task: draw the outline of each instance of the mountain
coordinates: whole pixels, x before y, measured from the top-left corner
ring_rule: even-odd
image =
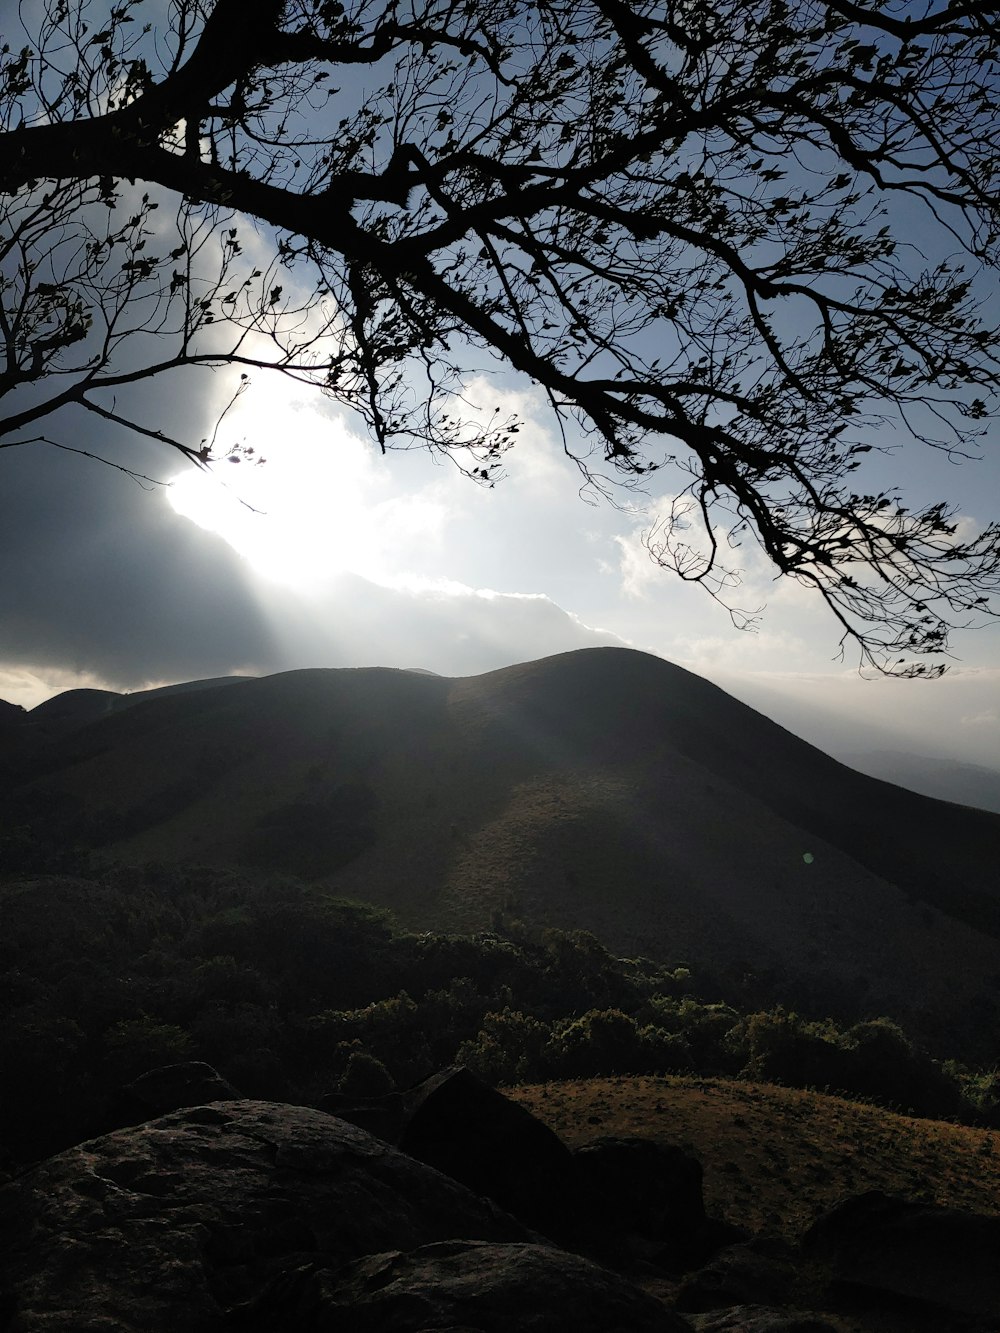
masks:
[[[935,798],[1000,813],[1000,759],[992,720],[997,696],[997,681],[987,672],[957,670],[939,682],[910,682],[841,672],[834,675],[771,677],[754,673],[714,672],[713,681],[742,701],[851,768]],[[912,749],[919,734],[920,750]]]
[[[19,706],[0,699],[0,735],[12,728],[19,727],[25,717],[25,710]]]
[[[892,750],[875,750],[848,754],[843,756],[845,762],[858,771],[910,789],[919,793],[1000,813],[1000,770],[946,758],[935,758]]]
[[[1000,890],[996,875],[1000,816],[920,796],[848,769],[692,673],[628,649],[598,647],[459,680],[391,669],[305,670],[207,688],[139,695],[87,722],[78,707],[59,723],[58,699],[30,713],[6,753],[5,818],[9,829],[109,859],[239,865],[298,874],[343,895],[384,903],[413,929],[481,930],[510,905],[531,924],[588,928],[616,952],[683,962],[725,990],[852,1018],[888,1013],[947,1055],[977,1049],[977,1035],[993,1029],[1000,1011]]]
[[[36,727],[40,725],[60,733],[77,728],[119,711],[153,699],[179,693],[189,693],[234,684],[245,678],[238,676],[227,676],[163,686],[148,690],[125,694],[100,689],[82,688],[66,691],[43,702],[31,710],[30,721]]]

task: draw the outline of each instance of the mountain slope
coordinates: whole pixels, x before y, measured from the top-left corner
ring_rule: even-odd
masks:
[[[858,771],[922,794],[965,804],[1000,814],[1000,769],[943,758],[935,758],[891,750],[869,750],[844,756],[842,761]]]
[[[139,700],[88,725],[47,733],[11,764],[7,805],[21,821],[44,818],[56,837],[90,846],[115,859],[248,864],[305,875],[342,894],[384,902],[415,928],[480,929],[513,895],[531,923],[590,928],[616,951],[689,961],[698,973],[752,998],[791,992],[801,1004],[849,1016],[889,1012],[941,1050],[976,1049],[976,1032],[995,1022],[1000,977],[1000,898],[995,873],[1000,817],[919,796],[849,770],[693,674],[644,654],[614,648],[584,650],[461,680],[386,669],[302,671]]]

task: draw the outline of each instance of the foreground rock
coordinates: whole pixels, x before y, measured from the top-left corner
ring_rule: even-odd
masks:
[[[278,1327],[288,1333],[406,1333],[522,1333],[690,1333],[690,1325],[623,1278],[579,1257],[553,1247],[535,1244],[501,1244],[456,1240],[421,1247],[413,1252],[374,1254],[336,1271],[309,1266],[281,1279],[232,1325],[248,1333],[270,1333]]]
[[[784,1241],[775,1237],[760,1237],[746,1243],[730,1246],[721,1250],[700,1269],[688,1275],[679,1288],[676,1300],[677,1308],[686,1312],[711,1311],[727,1307],[758,1304],[780,1306],[786,1298],[795,1278],[796,1255]]]
[[[683,1149],[636,1138],[602,1138],[571,1152],[550,1128],[520,1105],[488,1085],[461,1065],[446,1069],[399,1096],[403,1115],[397,1143],[403,1150],[494,1201],[559,1244],[619,1266],[649,1261],[671,1272],[683,1272],[743,1234],[705,1215],[701,1164]]]
[[[274,1274],[313,1260],[336,1265],[388,1250],[408,1250],[457,1236],[496,1243],[534,1240],[518,1222],[456,1183],[354,1127],[315,1110],[244,1099],[182,1110],[137,1127],[116,1131],[53,1156],[0,1190],[0,1280],[6,1333],[110,1329],[120,1333],[203,1333],[220,1328],[226,1310],[257,1297]]]
[[[942,1313],[942,1328],[1000,1327],[1000,1217],[986,1216],[935,1205],[914,1203],[872,1191],[846,1200],[817,1221],[804,1238],[805,1253],[828,1264],[833,1287],[880,1299],[895,1298]]]
[[[145,1073],[120,1089],[108,1112],[113,1122],[107,1128],[112,1129],[140,1123],[182,1108],[202,1105],[215,1101],[242,1100],[242,1093],[205,1062],[190,1061],[156,1068]]]
[[[751,1305],[744,1305],[693,1318],[693,1326],[697,1333],[854,1333],[846,1324],[829,1319],[825,1315],[806,1312],[789,1312],[781,1309]]]
[[[408,1119],[424,1152],[445,1162],[448,1125],[465,1132],[447,1164],[482,1187],[507,1196],[527,1213],[519,1220],[467,1187],[356,1127],[314,1109],[252,1100],[222,1100],[185,1109],[84,1142],[0,1184],[0,1333],[509,1333],[910,1333],[994,1333],[1000,1326],[1000,1220],[871,1193],[847,1200],[818,1221],[798,1246],[763,1236],[715,1249],[675,1281],[672,1265],[685,1248],[684,1232],[706,1235],[699,1165],[680,1150],[629,1139],[606,1139],[570,1155],[535,1132],[538,1122],[508,1114],[509,1102],[452,1073],[411,1102]],[[591,1251],[635,1280],[554,1245],[527,1227],[553,1184],[564,1191],[548,1205],[565,1218],[570,1202],[584,1200],[589,1234],[596,1212],[618,1245]],[[149,1080],[150,1097],[188,1096],[196,1086],[215,1087],[213,1071],[193,1067]]]
[[[485,1195],[558,1242],[574,1245],[587,1241],[592,1220],[585,1212],[573,1155],[555,1133],[526,1109],[483,1082],[463,1066],[454,1066],[443,1070],[403,1094],[404,1122],[397,1142],[402,1150],[468,1186],[475,1193]]]
[[[592,1220],[592,1231],[602,1255],[627,1265],[630,1257],[653,1263],[666,1271],[681,1274],[700,1264],[721,1247],[746,1236],[744,1232],[706,1215],[703,1194],[703,1170],[700,1162],[683,1148],[634,1137],[603,1137],[578,1148],[572,1156],[580,1191]]]

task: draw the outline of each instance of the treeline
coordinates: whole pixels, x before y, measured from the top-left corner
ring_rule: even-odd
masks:
[[[501,920],[496,931],[472,937],[403,932],[381,908],[334,899],[296,881],[205,869],[152,867],[112,871],[96,881],[54,876],[0,887],[0,1140],[16,1161],[39,1156],[104,1129],[118,1088],[150,1068],[195,1058],[211,1063],[246,1095],[310,1104],[334,1090],[367,1097],[408,1085],[457,1060],[496,1084],[615,1074],[684,1072],[734,1076],[830,1089],[925,1115],[999,1123],[1000,1080],[929,1059],[886,1017],[846,1027],[807,1020],[782,1007],[749,1014],[699,996],[690,970],[645,959],[617,959],[585,931],[534,931]]]

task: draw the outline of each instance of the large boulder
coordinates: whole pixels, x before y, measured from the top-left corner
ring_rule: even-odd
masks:
[[[573,1154],[578,1175],[606,1215],[613,1215],[618,1223],[652,1238],[674,1239],[703,1226],[706,1220],[702,1189],[703,1169],[698,1159],[678,1146],[660,1144],[644,1138],[602,1137],[582,1146]]]
[[[633,1232],[664,1245],[685,1266],[703,1253],[705,1232],[708,1222],[701,1185],[704,1175],[700,1160],[674,1145],[657,1144],[648,1138],[621,1138],[603,1137],[577,1148],[573,1156],[577,1177],[597,1216],[601,1217],[608,1232],[621,1237]]]
[[[553,1131],[523,1107],[502,1095],[462,1066],[447,1068],[404,1093],[404,1122],[397,1143],[402,1150],[468,1186],[473,1192],[488,1196],[529,1225],[565,1244],[578,1244],[587,1239],[591,1220],[584,1215],[573,1155]]]
[[[573,1156],[579,1184],[590,1214],[598,1220],[601,1254],[620,1263],[643,1259],[671,1272],[683,1273],[699,1265],[721,1247],[745,1238],[746,1232],[706,1214],[702,1190],[703,1170],[698,1159],[680,1147],[635,1137],[603,1137],[577,1148]]]
[[[849,1325],[822,1314],[753,1305],[741,1305],[693,1318],[692,1324],[697,1333],[850,1333],[858,1327],[853,1324]]]
[[[32,1168],[0,1190],[0,1285],[6,1333],[113,1330],[117,1333],[203,1333],[221,1328],[225,1312],[256,1297],[276,1272],[311,1261],[342,1265],[370,1253],[409,1249],[458,1236],[494,1242],[535,1240],[518,1222],[456,1183],[360,1130],[313,1109],[243,1099],[190,1108],[80,1144]]]
[[[402,1094],[402,1123],[397,1142],[403,1150],[484,1195],[558,1243],[621,1267],[647,1262],[681,1273],[699,1264],[720,1247],[746,1237],[744,1232],[706,1216],[702,1192],[702,1167],[696,1158],[682,1149],[639,1138],[603,1138],[571,1152],[548,1126],[460,1065],[446,1069]]]
[[[424,1246],[408,1253],[394,1252],[370,1255],[336,1271],[312,1265],[278,1279],[238,1324],[243,1333],[342,1333],[466,1333],[625,1333],[691,1333],[689,1324],[623,1278],[583,1258],[549,1246],[534,1244],[501,1244],[456,1240]]]
[[[208,1063],[189,1061],[156,1068],[143,1074],[122,1088],[109,1113],[119,1118],[113,1127],[117,1128],[139,1123],[187,1107],[203,1105],[209,1102],[240,1099],[243,1095]]]
[[[347,1121],[388,1142],[397,1144],[405,1116],[404,1099],[401,1093],[394,1091],[381,1096],[361,1098],[338,1092],[327,1093],[316,1102],[318,1109]]]
[[[1000,1217],[981,1215],[946,1207],[917,1203],[872,1191],[848,1199],[816,1220],[802,1241],[806,1255],[827,1265],[833,1283],[884,1302],[887,1297],[897,1297],[908,1303],[919,1303],[941,1314],[943,1328],[966,1328],[965,1320],[983,1321],[990,1329],[1000,1325]]]
[[[758,1237],[746,1243],[728,1246],[717,1252],[708,1263],[688,1275],[680,1285],[676,1299],[676,1307],[687,1312],[716,1310],[739,1305],[782,1305],[795,1279],[797,1256],[788,1244],[779,1237]]]

